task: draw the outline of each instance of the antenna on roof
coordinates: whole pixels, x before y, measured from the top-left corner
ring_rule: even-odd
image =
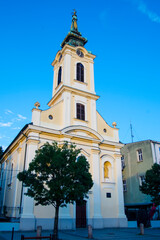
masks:
[[[133,139],[134,137],[132,128],[132,124],[130,123],[131,136],[131,140],[133,144]]]

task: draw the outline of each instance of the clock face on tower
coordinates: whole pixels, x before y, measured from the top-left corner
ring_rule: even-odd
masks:
[[[76,52],[79,57],[84,57],[84,56],[83,52],[79,49],[78,48]]]

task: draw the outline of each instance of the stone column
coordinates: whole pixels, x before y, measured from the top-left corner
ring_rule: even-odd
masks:
[[[8,181],[9,180],[7,180],[9,175],[8,174],[8,170],[9,162],[8,158],[5,162],[4,168],[3,171],[4,171],[3,174],[3,179],[2,192],[1,193],[3,197],[2,198],[2,206],[4,207],[6,205],[5,200],[6,200],[6,196],[7,190],[6,192]],[[2,209],[2,213],[3,211],[5,209]]]
[[[64,106],[63,121],[63,127],[66,127],[71,125],[71,94],[68,92],[64,92],[63,94]]]
[[[90,118],[91,116],[91,128],[95,130],[96,132],[97,130],[97,120],[96,105],[96,101],[92,99],[90,101],[91,114]]]
[[[124,212],[124,205],[123,188],[122,176],[121,165],[121,155],[119,154],[115,154],[114,157],[115,157],[116,177],[117,177],[116,180],[116,189],[117,199],[118,213],[119,223],[119,227],[127,227],[127,221],[126,216]]]
[[[95,89],[94,78],[94,66],[93,62],[90,62],[90,78],[91,90],[94,94],[95,93]]]
[[[18,155],[17,160],[16,166],[15,169],[16,174],[15,178],[14,182],[15,181],[14,187],[14,191],[13,204],[14,209],[13,209],[12,213],[12,217],[18,217],[18,208],[16,212],[16,207],[18,207],[17,204],[16,200],[17,200],[18,184],[19,179],[18,181],[17,176],[17,175],[19,172],[20,167],[19,166],[21,155],[22,148],[20,146],[17,150]]]
[[[70,50],[67,50],[67,53],[64,58],[64,67],[62,75],[63,75],[63,84],[66,85],[71,85],[71,57],[70,53],[71,54]]]
[[[22,212],[20,222],[20,230],[35,230],[35,225],[34,208],[34,199],[23,194],[27,192],[27,188],[25,186],[23,189],[22,207]],[[29,164],[33,159],[35,155],[35,151],[37,150],[38,142],[38,140],[28,140],[27,143],[27,149],[26,156],[25,169],[27,170],[29,166]]]
[[[97,145],[97,147],[92,147],[92,163],[93,173],[92,173],[94,185],[93,186],[93,218],[92,225],[93,223],[93,228],[103,228],[103,221],[101,213],[101,193],[100,176],[100,158],[99,154],[100,152]]]

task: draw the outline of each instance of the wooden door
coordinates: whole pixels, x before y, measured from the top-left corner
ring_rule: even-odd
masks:
[[[83,204],[79,204],[77,201],[76,205],[76,228],[85,228],[86,226],[86,201],[83,201]]]

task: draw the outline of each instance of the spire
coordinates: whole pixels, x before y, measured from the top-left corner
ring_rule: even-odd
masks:
[[[75,47],[78,46],[84,46],[87,41],[87,39],[81,36],[83,35],[78,31],[77,20],[77,16],[75,8],[72,16],[72,21],[70,30],[66,37],[63,41],[61,45],[62,49],[66,43],[67,44]]]
[[[77,16],[76,11],[74,8],[74,12],[72,16],[72,22],[71,26],[70,33],[72,32],[73,33],[77,33],[75,34],[81,35],[80,31],[79,33],[78,31],[77,20]]]

